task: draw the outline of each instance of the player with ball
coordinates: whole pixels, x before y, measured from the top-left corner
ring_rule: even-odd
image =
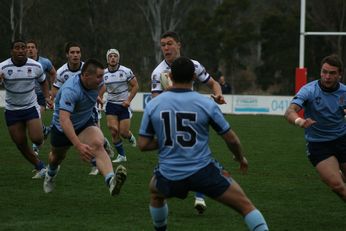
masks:
[[[151,89],[152,97],[154,97],[171,87],[172,83],[169,77],[169,73],[171,72],[171,66],[174,61],[181,56],[180,47],[181,49],[181,42],[179,35],[175,32],[171,31],[167,31],[161,35],[160,44],[164,59],[153,71],[151,77]],[[196,80],[206,84],[211,89],[213,93],[212,97],[216,103],[221,104],[226,104],[220,86],[206,71],[204,67],[197,61],[191,60],[195,67]],[[206,207],[203,194],[196,193],[195,202],[194,206],[200,215],[205,211]]]

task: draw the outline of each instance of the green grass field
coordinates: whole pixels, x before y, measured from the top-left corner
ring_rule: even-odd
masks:
[[[148,191],[148,183],[157,159],[155,153],[142,153],[125,142],[128,160],[125,164],[128,170],[128,178],[119,197],[110,197],[102,176],[89,176],[89,165],[81,161],[73,147],[62,165],[56,183],[56,190],[50,194],[45,194],[42,189],[42,180],[31,180],[33,168],[19,153],[9,137],[1,108],[0,159],[0,230],[50,231],[61,230],[111,230],[124,231],[153,230],[148,209],[149,196]],[[271,230],[280,231],[317,231],[321,230],[344,231],[346,223],[345,204],[321,182],[305,155],[305,145],[302,130],[288,124],[281,116],[240,116],[230,115],[227,119],[242,141],[249,164],[249,171],[247,175],[240,175],[236,161],[232,161],[231,155],[222,140],[211,130],[210,145],[215,157],[226,167],[240,184],[253,202],[263,213]],[[229,208],[207,199],[208,210],[202,215],[198,215],[193,208],[193,193],[185,200],[169,199],[169,231],[196,230],[200,231],[225,230],[242,231],[247,229],[241,217]],[[132,131],[137,134],[142,113],[134,113]],[[43,160],[47,161],[49,146],[47,141],[40,153]],[[111,138],[103,119],[102,126],[106,136]],[[44,118],[48,122],[51,112],[47,113]]]

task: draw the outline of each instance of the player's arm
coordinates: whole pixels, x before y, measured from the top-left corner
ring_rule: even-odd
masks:
[[[210,77],[206,84],[207,84],[210,89],[211,89],[213,93],[212,97],[216,103],[221,104],[226,104],[226,102],[223,95],[222,96],[222,92],[220,84],[217,82],[211,77]]]
[[[296,125],[302,128],[307,128],[311,126],[313,124],[317,122],[315,121],[310,118],[306,118],[306,119],[299,117],[298,112],[302,109],[299,105],[292,103],[286,110],[285,114],[284,115],[287,121],[292,124],[295,125]]]
[[[53,108],[53,104],[51,98],[49,96],[49,87],[47,79],[46,79],[42,82],[40,82],[40,87],[41,85],[42,92],[45,98],[48,108],[51,108],[49,109]]]
[[[82,159],[86,161],[90,161],[93,157],[92,151],[90,146],[87,145],[82,143],[75,132],[72,122],[70,118],[71,114],[69,111],[64,110],[60,110],[59,113],[59,117],[61,126],[65,134],[80,154]]]
[[[50,78],[50,85],[53,86],[54,82],[55,82],[57,73],[54,67],[53,65],[48,73]]]
[[[138,147],[141,151],[149,151],[158,149],[158,143],[156,138],[152,137],[145,136],[139,135],[137,143]]]
[[[123,104],[124,107],[129,107],[131,102],[137,93],[139,88],[139,87],[136,77],[134,77],[134,78],[130,80],[129,84],[131,88],[130,93],[127,100],[124,101]]]
[[[239,139],[235,132],[231,131],[233,130],[228,130],[227,132],[222,135],[222,137],[226,143],[229,149],[234,155],[234,160],[240,163],[240,169],[242,173],[246,173],[248,168],[248,163],[243,153],[242,147]]]

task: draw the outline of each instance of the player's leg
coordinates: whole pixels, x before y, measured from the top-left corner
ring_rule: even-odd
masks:
[[[101,130],[96,126],[90,126],[85,128],[82,132],[80,132],[78,136],[81,142],[87,144],[92,148],[96,161],[97,168],[99,169],[100,173],[104,176],[106,184],[109,186],[111,195],[115,195],[119,193],[122,186],[126,179],[127,174],[125,168],[121,165],[116,169],[116,173],[114,174],[112,163],[110,159],[103,146],[104,144],[104,137]]]
[[[108,115],[106,116],[107,120],[107,126],[109,129],[111,133],[112,137],[112,141],[116,150],[117,150],[118,154],[117,158],[112,162],[117,163],[118,163],[127,161],[125,151],[123,147],[123,143],[120,137],[119,128],[120,124],[119,123],[118,116],[114,115]]]
[[[232,183],[222,195],[216,198],[216,200],[226,205],[231,207],[240,213],[244,218],[244,220],[250,230],[263,231],[269,230],[265,220],[263,216],[259,210],[257,210],[241,188],[239,184],[232,179]]]
[[[335,156],[330,156],[330,157],[321,161],[316,165],[316,169],[319,174],[322,181],[326,184],[339,196],[346,202],[346,186],[340,173],[340,166],[338,161]]]
[[[150,204],[149,208],[153,223],[156,231],[164,231],[167,229],[168,211],[168,206],[164,196],[160,194],[156,187],[156,178],[154,175],[151,180],[149,185],[150,195]]]
[[[25,158],[34,166],[37,171],[40,171],[45,168],[45,166],[43,162],[35,155],[33,150],[29,147],[26,132],[26,123],[24,122],[17,122],[17,123],[10,125],[8,128],[9,133],[12,140],[16,145],[18,149]]]
[[[123,138],[128,140],[132,145],[134,148],[136,145],[136,139],[130,130],[130,125],[131,123],[130,118],[128,118],[120,120],[119,131],[120,129],[120,136]]]
[[[346,162],[344,163],[340,163],[340,173],[343,179],[344,183],[346,183]]]
[[[68,150],[70,146],[60,147],[56,147],[52,146],[51,152],[49,154],[48,158],[48,162],[47,173],[46,173],[43,185],[43,189],[45,193],[49,193],[53,191],[55,188],[55,179],[57,175],[60,168],[60,165],[65,158]]]

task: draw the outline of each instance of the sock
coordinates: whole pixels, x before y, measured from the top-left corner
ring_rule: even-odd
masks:
[[[90,162],[93,167],[96,167],[96,158],[93,158]]]
[[[39,162],[35,167],[35,169],[39,171],[44,168],[45,168],[45,166],[44,162],[40,160]]]
[[[120,142],[114,144],[114,145],[116,149],[119,154],[119,155],[124,156],[125,156],[125,150],[124,150],[122,141],[118,141]]]
[[[196,192],[195,194],[195,198],[200,198],[204,199],[204,194],[199,192]]]
[[[166,202],[163,207],[159,208],[155,208],[151,206],[149,206],[150,213],[152,218],[155,229],[155,230],[159,231],[163,230],[162,231],[166,230],[167,225],[168,211],[168,206]]]
[[[48,175],[52,177],[53,177],[57,174],[58,170],[58,166],[53,165],[49,164],[51,165],[48,165]]]
[[[131,136],[127,139],[131,142],[134,138],[135,139],[134,135],[132,133]]]
[[[249,213],[244,217],[244,220],[248,227],[250,231],[267,231],[269,230],[265,220],[263,216],[259,210],[255,209]]]
[[[109,172],[111,173],[106,174],[104,178],[105,180],[106,185],[109,186],[110,181],[113,176],[115,175],[114,172]]]

